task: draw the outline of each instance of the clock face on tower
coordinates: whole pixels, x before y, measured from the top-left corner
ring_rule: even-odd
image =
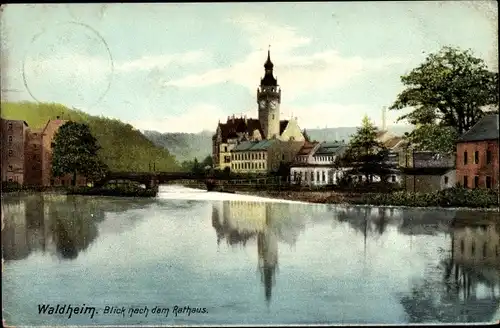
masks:
[[[275,100],[274,100],[270,102],[270,104],[272,108],[276,108],[278,104],[279,103]]]
[[[265,107],[266,103],[266,101],[264,100],[260,100],[259,104],[260,106],[261,107]]]

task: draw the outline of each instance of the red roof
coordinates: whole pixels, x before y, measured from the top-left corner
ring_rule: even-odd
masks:
[[[310,153],[313,149],[319,142],[310,142],[306,141],[303,146],[297,154],[297,156],[300,156],[309,155]]]

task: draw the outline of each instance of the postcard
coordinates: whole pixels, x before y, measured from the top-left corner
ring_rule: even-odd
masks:
[[[27,4],[1,5],[1,125],[2,317],[4,327],[37,326],[263,326],[330,325],[494,324],[500,321],[500,272],[498,60],[498,7],[495,1],[454,1],[368,2],[303,2]]]

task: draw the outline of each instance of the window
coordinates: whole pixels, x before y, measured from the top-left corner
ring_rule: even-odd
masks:
[[[8,139],[9,143],[12,143],[13,139],[14,138],[10,135],[9,134]]]
[[[274,121],[275,117],[275,116],[276,115],[272,114],[272,118]]]
[[[444,184],[447,185],[449,181],[449,177],[447,176],[445,176],[444,179]]]
[[[224,152],[227,152],[227,146],[224,146]]]
[[[12,126],[13,127],[11,122],[10,124],[9,122],[8,126],[8,130],[12,130]]]
[[[13,171],[13,166],[11,165],[9,165],[8,168],[9,171]]]
[[[468,176],[464,176],[463,179],[463,186],[464,188],[468,188]]]
[[[11,178],[8,179],[9,182],[13,182],[13,179]]]
[[[394,174],[392,177],[392,182],[396,182],[396,177]]]
[[[285,160],[285,154],[282,154],[282,160]]]
[[[474,179],[474,188],[478,188],[479,186],[479,176],[475,176]]]
[[[460,242],[460,253],[463,254],[464,252],[465,247],[463,238]]]
[[[486,176],[486,188],[490,189],[492,186],[492,178],[490,176]]]
[[[473,241],[471,245],[471,255],[474,256],[475,254],[475,242]]]
[[[478,164],[479,162],[479,151],[475,151],[474,156],[474,164]]]
[[[322,173],[322,181],[325,182],[326,180],[326,176],[324,170]]]
[[[14,156],[13,155],[13,151],[10,149],[9,148],[8,155],[10,157]]]
[[[313,181],[314,181],[314,172],[311,172],[310,175],[310,180]]]
[[[463,155],[464,156],[463,160],[463,164],[466,165],[467,165],[467,160],[468,154],[466,150]]]
[[[491,151],[487,151],[486,154],[486,160],[487,164],[491,164],[492,162],[492,153]]]
[[[483,246],[483,253],[482,251],[483,258],[486,258],[487,256],[487,243],[485,242]]]

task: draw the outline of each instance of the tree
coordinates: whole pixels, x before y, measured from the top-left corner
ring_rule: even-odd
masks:
[[[429,55],[423,63],[408,74],[400,77],[405,89],[398,95],[390,110],[400,110],[406,108],[412,108],[411,112],[400,117],[397,121],[406,120],[417,127],[410,135],[410,139],[419,142],[424,149],[433,150],[441,143],[447,144],[446,151],[452,150],[456,138],[471,128],[482,117],[485,106],[494,106],[498,104],[498,73],[489,71],[483,60],[475,57],[470,50],[465,51],[452,47],[444,47],[441,51]]]
[[[377,141],[377,135],[378,129],[374,126],[366,115],[365,115],[362,121],[362,126],[358,128],[356,134],[352,136],[345,153],[336,165],[349,168],[346,173],[349,175],[356,175],[360,174],[366,177],[366,181],[371,181],[374,175],[380,176],[381,180],[385,180],[390,172],[390,167],[386,163],[388,151],[381,142]]]
[[[76,185],[76,177],[78,173],[93,181],[98,180],[106,175],[108,168],[99,158],[97,152],[100,148],[95,137],[91,133],[89,128],[86,124],[69,121],[60,127],[58,131],[55,135],[52,144],[53,151],[52,164],[52,175],[56,177],[60,177],[67,174],[73,174],[72,185]]]
[[[310,142],[311,142],[310,136],[308,135],[306,129],[304,129],[302,133],[305,139],[305,141]]]
[[[202,162],[202,167],[204,168],[208,166],[211,167],[213,166],[213,159],[211,155],[207,155],[209,156],[206,156],[204,160]]]

